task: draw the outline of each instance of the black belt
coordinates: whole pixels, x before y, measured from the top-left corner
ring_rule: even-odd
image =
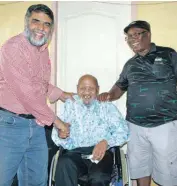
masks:
[[[28,119],[35,119],[35,117],[33,115],[29,114],[18,114],[5,109],[1,107],[0,106],[0,110],[4,110],[3,111],[11,113],[16,115],[20,117],[22,117]]]

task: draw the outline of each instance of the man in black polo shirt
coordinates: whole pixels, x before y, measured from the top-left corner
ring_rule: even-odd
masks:
[[[151,43],[151,31],[149,23],[139,20],[131,23],[123,30],[126,36],[126,40],[129,46],[134,51],[135,56],[128,60],[123,69],[118,80],[109,92],[103,93],[98,96],[99,101],[112,101],[118,99],[127,91],[127,113],[126,118],[129,122],[130,134],[130,140],[128,143],[128,158],[131,178],[138,180],[138,186],[150,186],[151,177],[159,184],[165,186],[173,186],[177,185],[177,93],[176,89],[177,73],[177,54],[174,49],[166,47],[157,46],[153,43]]]

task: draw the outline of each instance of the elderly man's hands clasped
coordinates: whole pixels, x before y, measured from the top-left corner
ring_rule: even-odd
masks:
[[[70,124],[66,123],[62,121],[57,117],[54,123],[54,125],[58,130],[58,136],[61,138],[67,138],[69,136],[70,128]]]
[[[69,137],[69,130],[70,124],[68,123],[64,123],[64,127],[66,128],[60,129],[58,131],[58,135],[59,137],[64,139],[68,137]]]

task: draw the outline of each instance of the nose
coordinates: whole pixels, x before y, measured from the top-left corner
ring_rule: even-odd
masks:
[[[40,22],[38,25],[38,29],[42,31],[44,30],[44,24]]]
[[[128,42],[131,43],[132,43],[136,42],[140,39],[138,38],[135,36],[136,37],[132,37],[131,40],[130,38]]]

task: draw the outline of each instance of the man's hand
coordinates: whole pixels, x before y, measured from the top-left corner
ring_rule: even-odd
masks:
[[[99,94],[97,97],[98,100],[101,101],[110,101],[110,93],[106,92]]]
[[[69,133],[66,132],[67,130],[66,131],[64,130],[59,129],[58,132],[58,136],[61,138],[65,139],[65,138],[69,137]],[[65,126],[69,129],[70,124],[66,123],[65,122]]]
[[[64,92],[63,92],[60,97],[59,99],[63,102],[67,101],[66,100],[66,99],[70,99],[74,101],[74,100],[73,96],[77,94],[76,93]]]
[[[102,160],[102,159],[104,156],[107,149],[108,144],[106,140],[103,140],[99,142],[94,148],[92,154],[93,154],[93,158],[91,159],[96,160],[100,160],[98,161]]]
[[[66,123],[65,123],[62,121],[57,117],[57,118],[54,123],[54,126],[58,129],[59,133],[60,134],[60,131],[62,135],[61,136],[61,138],[67,138],[69,135],[70,130],[69,129],[70,124]],[[60,135],[59,134],[59,136],[60,138]]]

